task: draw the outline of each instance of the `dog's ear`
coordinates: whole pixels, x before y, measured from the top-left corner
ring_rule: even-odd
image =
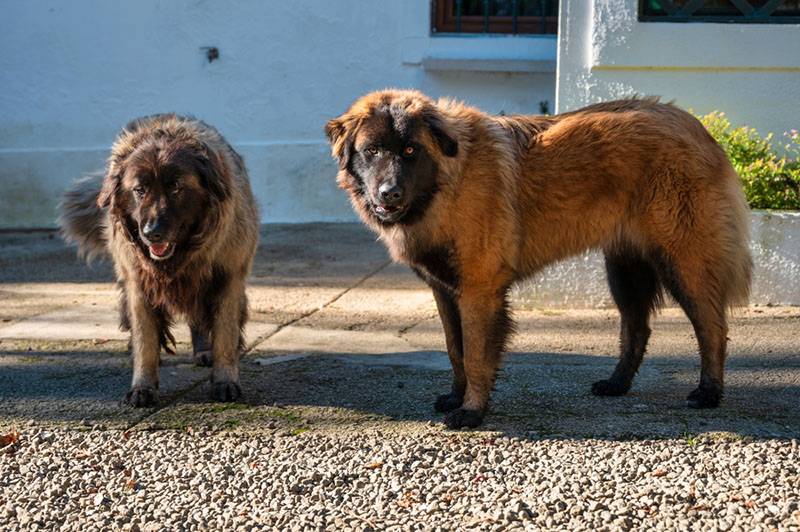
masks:
[[[351,154],[353,142],[353,131],[352,120],[344,116],[328,121],[325,126],[325,132],[331,145],[332,152],[332,156],[337,159],[341,170],[345,170],[348,166]]]
[[[436,108],[427,109],[423,114],[423,119],[443,154],[449,157],[455,157],[458,153],[458,142],[454,139],[454,135],[449,132],[449,129],[444,118]]]
[[[97,198],[97,204],[102,210],[112,206],[120,188],[121,177],[115,165],[111,165],[105,175],[102,184],[100,191]]]
[[[230,197],[230,179],[226,169],[225,163],[218,153],[203,143],[195,152],[195,158],[199,171],[199,175],[205,188],[208,190],[212,197],[221,202]]]

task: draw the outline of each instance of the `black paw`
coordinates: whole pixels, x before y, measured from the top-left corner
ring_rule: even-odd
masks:
[[[150,407],[158,405],[159,397],[158,390],[154,388],[134,386],[131,390],[128,391],[123,400],[123,404],[136,408]]]
[[[722,389],[718,387],[698,387],[687,396],[687,406],[694,409],[711,408],[717,408],[722,398]]]
[[[213,364],[213,358],[212,353],[209,349],[204,351],[200,351],[194,352],[193,356],[196,366],[211,367]]]
[[[234,402],[240,399],[242,395],[241,386],[236,382],[229,381],[227,382],[212,383],[212,396],[214,400],[222,402]]]
[[[630,384],[613,379],[607,379],[598,381],[592,384],[591,393],[596,396],[620,396],[626,394],[630,388]]]
[[[483,414],[476,410],[471,410],[459,408],[445,415],[445,423],[448,428],[453,429],[458,429],[463,427],[474,428],[478,427],[483,422]]]
[[[463,400],[463,395],[452,392],[451,393],[438,396],[434,404],[435,411],[443,413],[450,412],[462,406]]]

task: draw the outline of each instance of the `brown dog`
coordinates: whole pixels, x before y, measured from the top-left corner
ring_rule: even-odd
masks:
[[[257,244],[259,219],[243,160],[214,128],[198,120],[169,114],[141,118],[130,122],[113,143],[105,177],[84,179],[63,196],[60,223],[65,240],[78,243],[80,253],[90,258],[107,253],[112,257],[121,291],[121,328],[131,331],[133,362],[132,387],[123,400],[134,407],[150,406],[157,402],[159,353],[162,346],[169,351],[171,317],[184,314],[190,324],[197,363],[213,366],[213,397],[224,402],[240,398],[238,362],[247,310],[245,286]]]
[[[726,353],[726,307],[747,301],[752,270],[748,244],[748,211],[737,176],[724,153],[699,122],[683,110],[653,99],[633,99],[603,103],[562,115],[494,117],[451,100],[433,101],[418,92],[389,90],[365,95],[325,128],[340,166],[337,181],[349,193],[356,212],[385,242],[394,260],[408,264],[433,288],[454,373],[452,391],[436,400],[435,409],[446,412],[448,427],[478,426],[484,417],[502,353],[512,326],[506,297],[511,284],[541,270],[544,266],[591,248],[603,248],[611,292],[621,314],[621,358],[611,378],[594,383],[591,391],[598,396],[626,394],[643,357],[650,332],[649,317],[661,303],[664,288],[681,306],[694,326],[702,360],[700,384],[688,397],[689,407],[717,407],[723,393],[723,366]]]

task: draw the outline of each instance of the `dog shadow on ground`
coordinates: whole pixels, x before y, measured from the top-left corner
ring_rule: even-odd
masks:
[[[440,423],[444,416],[431,408],[436,395],[449,391],[450,365],[444,352],[420,351],[380,355],[296,353],[278,357],[250,355],[242,359],[241,378],[245,395],[241,403],[225,404],[210,402],[209,369],[196,367],[184,348],[178,356],[165,356],[161,369],[162,404],[159,409],[134,410],[118,404],[130,382],[130,359],[122,344],[48,350],[38,345],[36,351],[0,348],[0,426],[24,423],[98,423],[123,429],[145,419],[151,427],[182,429],[189,426],[253,429],[276,426],[299,432],[315,429],[381,427],[413,428],[417,424]],[[587,438],[620,439],[690,437],[699,433],[724,432],[730,437],[799,437],[800,413],[796,403],[800,393],[800,357],[789,354],[766,361],[756,357],[734,356],[728,363],[726,397],[718,409],[693,411],[685,406],[685,396],[694,388],[699,374],[698,361],[690,358],[647,357],[630,393],[622,397],[593,397],[588,390],[593,381],[609,376],[616,359],[575,353],[513,353],[508,356],[496,384],[490,411],[481,429],[527,438]]]

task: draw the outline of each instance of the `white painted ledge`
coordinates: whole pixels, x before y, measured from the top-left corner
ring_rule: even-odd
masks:
[[[554,74],[556,70],[557,40],[555,36],[549,35],[518,36],[500,35],[476,35],[466,34],[458,36],[432,36],[409,38],[404,41],[403,56],[403,64],[410,66],[418,66],[429,72],[448,71],[501,72],[516,73],[541,73]]]
[[[550,60],[492,58],[472,58],[427,56],[422,59],[422,67],[427,71],[464,71],[534,73],[556,73],[556,60]]]

